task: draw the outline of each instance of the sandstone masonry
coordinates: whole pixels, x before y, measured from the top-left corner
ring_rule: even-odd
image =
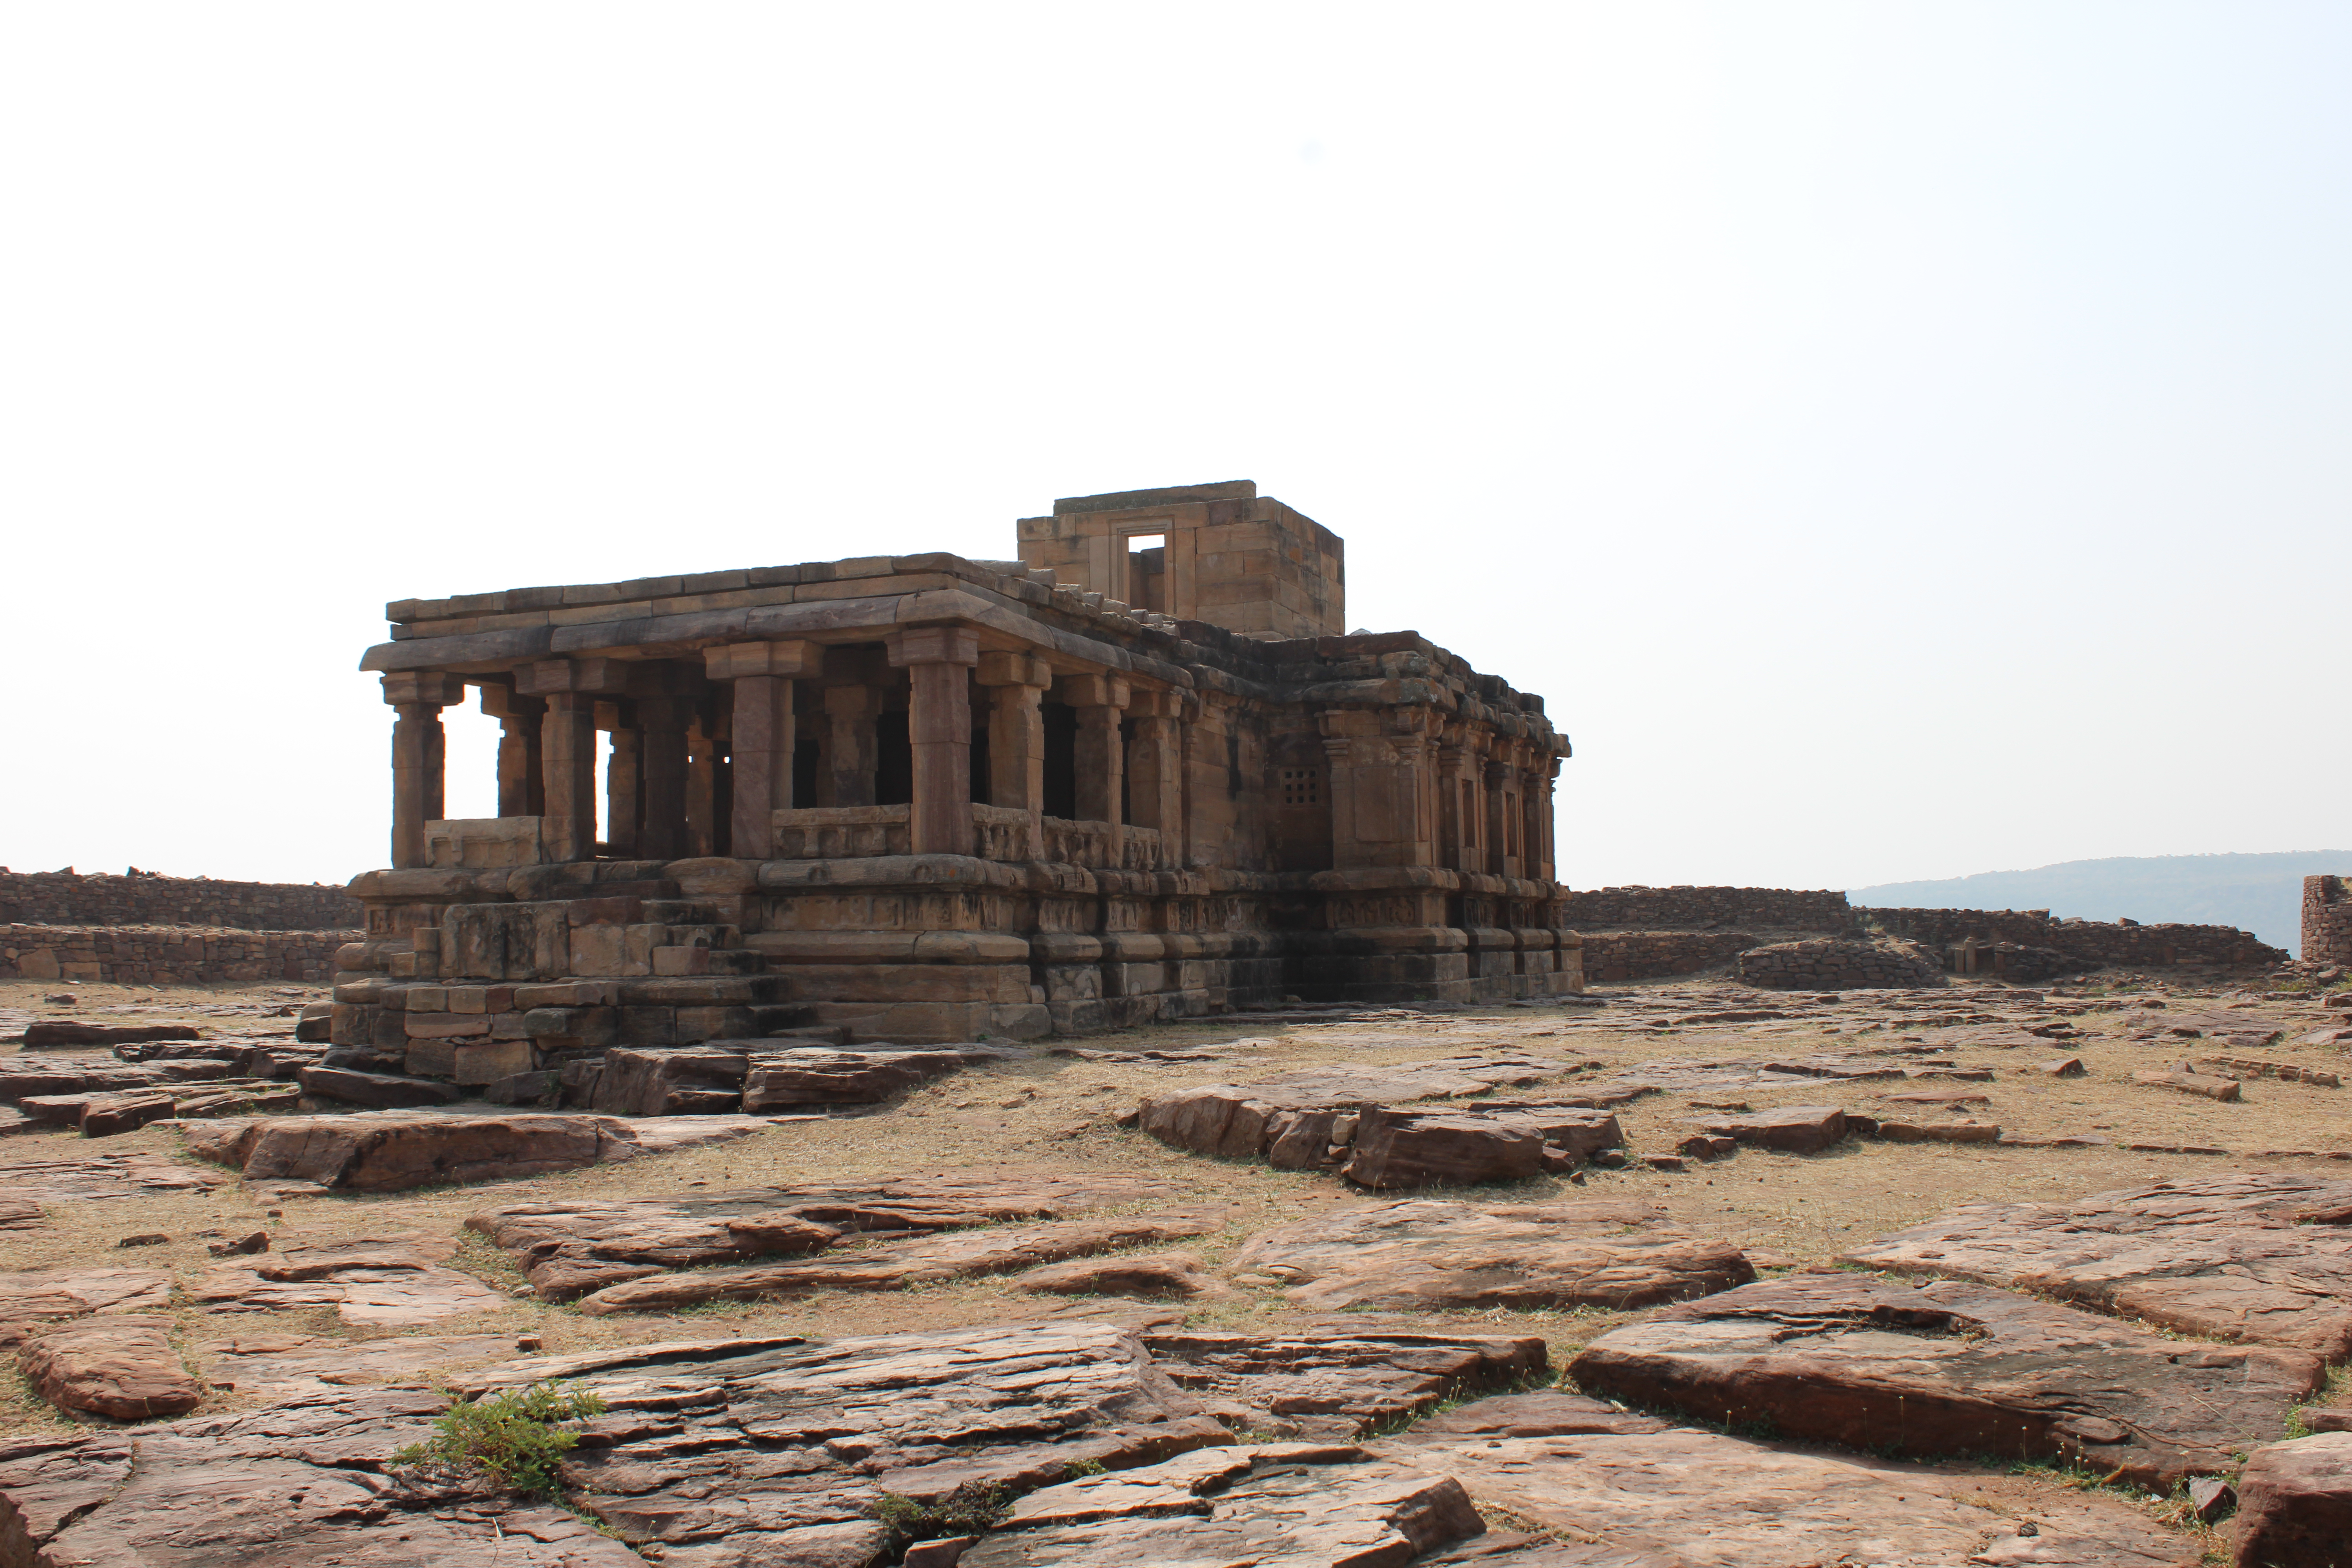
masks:
[[[184,984],[278,981],[324,984],[331,978],[338,948],[362,936],[361,931],[264,931],[162,926],[69,927],[13,924],[0,927],[0,979]]]

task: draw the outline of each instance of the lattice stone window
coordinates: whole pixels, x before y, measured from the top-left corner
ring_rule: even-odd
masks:
[[[1286,768],[1281,770],[1282,804],[1286,806],[1312,806],[1320,804],[1319,770],[1312,768]]]

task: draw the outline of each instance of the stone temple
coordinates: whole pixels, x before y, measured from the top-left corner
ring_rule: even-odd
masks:
[[[332,1037],[433,1076],[487,1085],[621,1045],[658,1047],[801,1033],[848,1043],[1030,1038],[1297,1001],[1495,1001],[1581,990],[1580,939],[1563,927],[1553,839],[1555,776],[1570,750],[1541,702],[1412,633],[1346,633],[1342,541],[1242,481],[1068,499],[1018,524],[1018,561],[877,557],[392,603],[393,638],[364,656],[394,711],[392,866],[354,879],[367,937],[340,951]],[[475,700],[501,723],[496,818],[445,816],[442,710]]]

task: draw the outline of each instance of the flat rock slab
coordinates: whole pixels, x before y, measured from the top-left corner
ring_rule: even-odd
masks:
[[[1416,1424],[1412,1429],[1414,1436],[1441,1436],[1513,1437],[1663,1432],[1670,1426],[1664,1420],[1629,1411],[1608,1402],[1555,1388],[1475,1400]]]
[[[1967,1205],[1843,1255],[1843,1262],[1909,1275],[1942,1276],[2028,1291],[2210,1338],[2296,1347],[2338,1361],[2352,1355],[2352,1180],[2266,1173],[2164,1183],[2095,1194],[2075,1202]]]
[[[1790,1106],[1746,1114],[1727,1114],[1683,1119],[1685,1123],[1709,1136],[1730,1137],[1739,1145],[1794,1153],[1811,1153],[1826,1150],[1843,1139],[1849,1131],[1843,1109],[1832,1106]]]
[[[1145,1178],[1013,1173],[991,1176],[916,1178],[861,1184],[815,1184],[641,1200],[575,1200],[513,1205],[472,1215],[466,1224],[513,1256],[543,1297],[560,1299],[661,1269],[736,1261],[760,1256],[812,1252],[857,1242],[873,1234],[926,1234],[1015,1220],[1063,1218],[1110,1206],[1169,1202],[1178,1195],[1176,1184]]]
[[[804,1261],[740,1268],[657,1274],[603,1287],[579,1299],[579,1310],[589,1314],[669,1310],[710,1300],[748,1300],[822,1289],[890,1290],[953,1279],[1017,1272],[1071,1258],[1086,1257],[1213,1233],[1223,1226],[1222,1215],[1147,1215],[1109,1219],[1061,1221],[949,1233],[832,1254]]]
[[[194,1041],[201,1037],[196,1027],[182,1025],[121,1026],[63,1021],[44,1021],[27,1025],[22,1043],[26,1049],[100,1046],[162,1041]]]
[[[172,1321],[163,1316],[113,1315],[81,1319],[32,1333],[19,1348],[18,1364],[37,1394],[58,1407],[127,1421],[184,1414],[201,1403],[202,1388],[186,1369],[171,1337]]]
[[[1580,1165],[1599,1148],[1622,1146],[1625,1140],[1612,1112],[1572,1106],[1546,1108],[1517,1106],[1414,1112],[1371,1105],[1356,1114],[1341,1173],[1354,1184],[1377,1191],[1440,1184],[1472,1184],[1523,1180]]]
[[[440,1386],[457,1371],[512,1361],[517,1346],[512,1335],[487,1334],[436,1337],[392,1335],[360,1341],[307,1335],[261,1333],[202,1343],[195,1348],[206,1365],[207,1382],[227,1393],[268,1394],[276,1398],[322,1394],[335,1388],[377,1385]]]
[[[577,1378],[611,1406],[563,1468],[568,1497],[632,1542],[662,1542],[665,1563],[710,1568],[840,1563],[856,1568],[878,1560],[886,1532],[869,1511],[886,1490],[931,1504],[966,1483],[1023,1494],[1099,1465],[1118,1472],[1231,1439],[1159,1371],[1136,1340],[1114,1328],[1085,1321],[856,1339],[816,1346],[788,1340],[683,1342],[519,1362],[471,1381],[476,1388],[511,1386],[545,1378]]]
[[[230,1119],[184,1130],[190,1153],[239,1170],[248,1182],[284,1182],[356,1191],[394,1191],[424,1185],[520,1179],[746,1136],[771,1124],[762,1118],[725,1116],[632,1120],[580,1113],[438,1114],[398,1110],[342,1115]]]
[[[1013,1288],[1034,1294],[1080,1296],[1164,1297],[1233,1296],[1238,1294],[1204,1271],[1199,1256],[1184,1252],[1125,1253],[1105,1258],[1086,1258],[1043,1265],[1014,1275],[1009,1282]]]
[[[1247,1335],[1169,1328],[1144,1330],[1139,1336],[1162,1371],[1200,1400],[1203,1409],[1230,1428],[1286,1436],[1353,1438],[1378,1426],[1423,1413],[1446,1399],[1516,1384],[1545,1372],[1549,1353],[1541,1337],[1327,1332],[1292,1335]]]
[[[204,1564],[227,1568],[301,1568],[340,1562],[356,1568],[412,1568],[451,1563],[496,1564],[496,1568],[645,1568],[637,1554],[559,1508],[518,1503],[506,1494],[418,1483],[385,1473],[394,1449],[427,1439],[448,1399],[427,1390],[341,1391],[230,1416],[203,1416],[79,1439],[30,1439],[0,1445],[0,1500],[12,1560],[30,1564]]]
[[[1279,1564],[1281,1568],[1365,1568],[1398,1563],[1482,1532],[1486,1528],[1465,1491],[1453,1478],[1370,1458],[1357,1449],[1301,1445],[1260,1445],[1201,1450],[1154,1465],[1046,1488],[1022,1500],[1003,1524],[963,1552],[962,1568],[1127,1568],[1141,1563],[1202,1568],[1223,1564]]]
[[[447,1104],[463,1098],[464,1090],[456,1083],[436,1079],[362,1071],[326,1066],[304,1066],[296,1074],[303,1090],[311,1096],[378,1108],[395,1108]]]
[[[879,1103],[932,1079],[971,1066],[1022,1058],[1025,1053],[979,1046],[920,1049],[834,1049],[806,1047],[785,1050],[763,1049],[751,1058],[742,1086],[742,1109],[748,1112],[810,1106]]]
[[[2011,1292],[1949,1280],[1914,1286],[1853,1275],[1786,1277],[1663,1310],[1596,1339],[1570,1363],[1570,1374],[1585,1390],[1727,1424],[1769,1423],[1780,1435],[1924,1458],[1984,1454],[2014,1460],[2070,1461],[2163,1489],[2190,1476],[2227,1473],[2234,1453],[2282,1431],[2290,1406],[2324,1381],[2324,1363],[2305,1352],[2261,1347],[2195,1345]]]
[[[1402,1310],[1470,1307],[1603,1306],[1620,1310],[1686,1300],[1748,1282],[1755,1273],[1739,1249],[1727,1242],[1701,1237],[1670,1221],[1663,1210],[1641,1203],[1616,1201],[1511,1205],[1417,1200],[1345,1211],[1276,1227],[1253,1237],[1228,1268],[1234,1277],[1282,1282],[1292,1302],[1324,1310],[1376,1306]]]
[[[333,1308],[342,1321],[362,1326],[397,1327],[492,1310],[507,1299],[471,1276],[444,1266],[457,1249],[454,1239],[414,1231],[329,1239],[289,1232],[273,1238],[270,1251],[214,1266],[185,1290],[190,1301],[213,1313]]]
[[[140,1152],[71,1159],[26,1161],[0,1163],[0,1201],[21,1204],[57,1205],[148,1196],[165,1193],[201,1193],[223,1185],[228,1178],[215,1171],[183,1163],[161,1154]]]
[[[159,1269],[121,1268],[69,1268],[0,1274],[0,1346],[15,1344],[44,1325],[100,1313],[150,1313],[168,1310],[172,1304],[169,1275]]]
[[[1265,1160],[1277,1169],[1339,1169],[1351,1183],[1378,1190],[1449,1184],[1513,1181],[1574,1167],[1599,1148],[1623,1143],[1614,1117],[1593,1097],[1397,1109],[1380,1100],[1417,1099],[1433,1092],[1427,1081],[1378,1081],[1345,1068],[1323,1077],[1307,1072],[1254,1086],[1204,1085],[1150,1097],[1139,1108],[1137,1125],[1169,1146],[1219,1157]],[[1610,1098],[1619,1104],[1633,1097],[1622,1089]]]
[[[2326,1568],[2352,1560],[2352,1432],[2330,1432],[2267,1446],[2252,1451],[2237,1480],[2238,1508],[2232,1563],[2238,1568],[2270,1568],[2273,1565],[2305,1564]]]
[[[1439,1556],[1431,1562],[1474,1562],[1485,1568],[1793,1568],[1868,1563],[1876,1568],[1960,1568],[1964,1563],[2032,1564],[2045,1568],[2190,1568],[2200,1560],[2196,1547],[2118,1499],[2056,1489],[2021,1516],[1962,1474],[1941,1474],[1853,1455],[1820,1454],[1686,1428],[1520,1437],[1413,1433],[1368,1446],[1378,1455],[1459,1479],[1475,1501],[1548,1528],[1557,1539],[1488,1556]],[[2030,1519],[2035,1534],[2017,1534]]]

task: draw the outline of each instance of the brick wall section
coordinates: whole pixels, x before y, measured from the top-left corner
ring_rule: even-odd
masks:
[[[287,885],[152,876],[82,875],[70,871],[26,873],[0,870],[0,921],[66,927],[109,926],[194,926],[247,931],[344,931],[362,925],[362,910],[342,886]]]
[[[365,939],[362,931],[273,931],[175,926],[62,926],[12,924],[0,926],[0,979],[171,984],[270,982],[326,984],[331,980],[338,947]]]
[[[1968,938],[2047,948],[2104,965],[2135,969],[2188,964],[2266,969],[2289,961],[2288,953],[2263,943],[2249,932],[2226,926],[2058,921],[2040,912],[1864,908],[1856,912],[1889,934],[1920,941],[1937,950]]]
[[[1742,952],[1756,945],[1757,937],[1745,931],[1625,931],[1583,935],[1584,974],[1588,982],[1635,980],[1694,973],[1727,963]]]
[[[2305,878],[2301,928],[2302,958],[2306,962],[2352,964],[2352,888],[2347,888],[2346,877],[2329,875]]]
[[[1769,930],[1843,931],[1854,928],[1853,913],[1843,891],[1718,887],[1615,887],[1570,893],[1562,900],[1566,925],[1572,929],[1653,932],[1739,925]]]

